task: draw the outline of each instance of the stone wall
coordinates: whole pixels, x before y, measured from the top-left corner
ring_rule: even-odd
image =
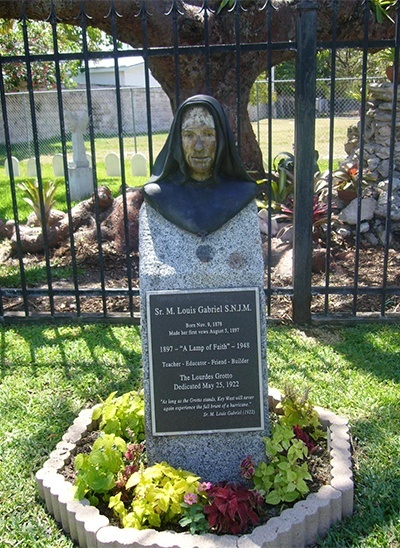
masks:
[[[92,88],[91,95],[93,114],[93,127],[95,135],[113,136],[118,135],[116,88]],[[146,90],[141,88],[121,88],[122,129],[124,134],[148,134],[146,99]],[[29,98],[27,93],[14,93],[6,95],[7,113],[11,144],[16,144],[30,142],[33,138]],[[59,108],[56,91],[35,92],[35,114],[39,140],[52,139],[60,140]],[[150,100],[152,131],[156,132],[168,130],[172,121],[172,112],[168,97],[161,88],[150,88]],[[64,90],[62,95],[63,109],[79,112],[88,109],[86,89],[75,90]],[[2,113],[0,111],[0,144],[5,144],[5,137]]]
[[[93,127],[95,135],[108,136],[114,136],[118,135],[116,88],[95,87],[90,90],[93,112]],[[131,88],[121,88],[122,131],[124,135],[141,135],[148,134],[148,127],[145,88]],[[33,137],[29,97],[27,92],[6,94],[7,114],[11,141],[12,145],[33,142]],[[34,93],[35,101],[35,114],[39,140],[50,139],[61,141],[60,133],[59,110],[57,95],[57,91],[38,91]],[[173,118],[171,106],[168,97],[161,88],[150,88],[151,129],[153,133],[168,131]],[[77,111],[88,110],[86,89],[80,88],[73,90],[63,90],[62,99],[64,110]],[[257,112],[257,106],[249,106],[250,120],[255,121],[258,117],[263,118],[267,116],[267,108],[264,103]],[[5,134],[2,113],[0,109],[0,144],[5,144]],[[17,152],[13,151],[15,155],[19,156]]]
[[[389,240],[390,245],[400,240],[400,90],[398,91],[394,133],[394,140],[393,177],[391,185],[390,200],[390,207],[388,206],[389,192],[390,143],[392,134],[392,122],[393,84],[387,82],[368,84],[368,96],[364,134],[364,170],[369,170],[375,182],[370,184],[363,192],[360,216],[361,225],[360,230],[371,244],[385,244],[388,212],[390,212],[390,223],[391,234]],[[348,141],[345,145],[345,150],[349,156],[347,161],[358,162],[360,153],[360,140],[361,122],[356,126],[351,126],[348,130]],[[358,217],[358,207],[356,199],[338,214],[341,221],[350,225],[356,225]]]
[[[389,162],[392,119],[393,84],[387,82],[383,83],[373,83],[368,85],[368,98],[365,122],[364,139],[364,159],[365,165],[372,173],[376,175],[378,181],[387,178],[389,174]],[[399,173],[396,175],[400,177],[400,89],[397,96],[394,160],[394,170]],[[346,146],[346,151],[350,154],[359,154],[359,143],[360,121],[356,132],[354,127],[349,132],[349,142]]]

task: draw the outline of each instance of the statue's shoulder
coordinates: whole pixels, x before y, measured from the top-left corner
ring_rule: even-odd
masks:
[[[154,196],[160,193],[161,193],[161,185],[156,182],[152,182],[150,181],[143,186],[143,192],[145,196]]]
[[[164,197],[175,192],[179,189],[180,185],[175,184],[174,180],[170,178],[166,178],[159,182],[151,180],[143,186],[143,192],[145,196],[150,197],[161,197],[161,195]]]

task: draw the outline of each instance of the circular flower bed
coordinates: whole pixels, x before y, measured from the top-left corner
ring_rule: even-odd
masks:
[[[93,420],[93,410],[83,410],[36,476],[40,495],[45,501],[47,509],[63,527],[66,533],[81,546],[118,548],[123,547],[176,547],[202,547],[245,546],[293,545],[300,546],[313,543],[317,538],[325,535],[330,525],[353,512],[353,487],[349,435],[346,419],[316,407],[322,427],[327,430],[331,468],[329,485],[325,485],[316,492],[282,512],[280,516],[271,518],[264,524],[254,528],[252,532],[241,536],[206,534],[193,534],[189,532],[159,531],[149,528],[140,530],[132,527],[122,529],[110,524],[110,520],[85,499],[79,501],[74,498],[74,487],[63,476],[62,471],[88,433],[99,427],[99,420]],[[191,531],[199,532],[207,530],[211,522],[200,524],[198,516],[213,512],[211,503],[208,510],[200,515],[196,507],[199,503],[199,488],[196,493],[187,491],[183,500],[183,524]],[[223,497],[233,496],[232,488],[227,492],[224,485],[218,485],[213,500],[217,507]],[[276,411],[281,398],[278,392],[270,389],[269,404],[271,410]],[[239,499],[245,494],[236,492],[235,499]],[[247,518],[251,521],[254,516],[248,511]],[[203,483],[200,489],[206,491],[208,486]],[[255,498],[249,506],[258,505]]]

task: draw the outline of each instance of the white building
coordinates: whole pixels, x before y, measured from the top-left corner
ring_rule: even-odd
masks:
[[[145,72],[144,59],[141,57],[122,57],[118,59],[119,75],[120,87],[130,87],[145,88]],[[116,85],[114,68],[114,59],[108,59],[90,60],[89,65],[90,81],[92,86],[102,86],[113,87]],[[85,85],[85,74],[83,72],[74,78],[78,85]],[[159,88],[160,84],[154,79],[149,71],[149,79],[150,87]]]

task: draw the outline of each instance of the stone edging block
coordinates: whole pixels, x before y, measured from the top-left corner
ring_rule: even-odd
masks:
[[[229,535],[219,536],[210,534],[196,535],[166,531],[122,529],[110,525],[108,518],[100,514],[97,508],[91,507],[86,499],[77,502],[73,496],[73,486],[64,478],[60,472],[87,432],[97,428],[97,422],[92,420],[93,409],[85,409],[80,413],[42,467],[36,474],[36,479],[39,495],[45,502],[47,509],[62,526],[66,533],[83,548],[254,548],[303,547],[316,543],[318,538],[325,536],[332,525],[353,513],[354,487],[351,456],[350,437],[347,419],[316,406],[323,427],[328,430],[328,447],[330,455],[331,471],[330,484],[324,486],[316,493],[309,494],[306,499],[298,502],[292,508],[284,510],[279,517],[272,518],[265,524],[255,528],[251,534],[238,537]],[[271,410],[275,411],[283,396],[276,390],[269,387],[268,403]]]

